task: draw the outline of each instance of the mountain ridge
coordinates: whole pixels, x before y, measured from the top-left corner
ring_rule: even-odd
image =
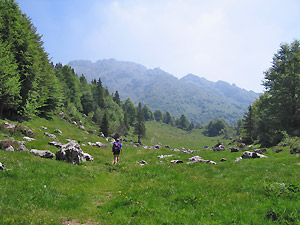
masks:
[[[242,117],[248,106],[257,98],[259,94],[252,91],[248,91],[223,81],[213,82],[197,76],[193,74],[188,74],[180,79],[164,71],[159,68],[149,69],[142,65],[131,62],[121,61],[113,59],[98,60],[94,63],[88,60],[74,60],[69,62],[69,66],[71,66],[78,75],[84,74],[88,82],[92,80],[100,77],[103,84],[112,93],[118,90],[121,99],[124,100],[130,98],[132,102],[136,104],[140,102],[147,105],[153,110],[169,111],[173,116],[178,117],[183,113],[193,122],[207,123],[211,120],[219,118],[223,118],[230,124],[234,124],[238,119]]]

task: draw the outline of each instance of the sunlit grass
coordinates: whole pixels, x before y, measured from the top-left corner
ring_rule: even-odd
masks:
[[[218,165],[212,165],[204,163],[186,164],[192,155],[172,151],[164,147],[159,150],[153,150],[132,147],[124,144],[124,148],[120,164],[112,165],[112,154],[110,149],[87,146],[82,146],[83,151],[91,154],[94,158],[94,162],[86,162],[80,165],[74,165],[52,159],[42,159],[25,152],[7,152],[0,149],[0,161],[10,170],[0,171],[0,224],[61,224],[64,217],[70,221],[74,219],[82,223],[91,222],[98,224],[258,224],[299,224],[300,199],[298,191],[300,170],[299,169],[299,158],[290,154],[287,148],[278,154],[268,148],[268,159],[244,159],[240,162],[233,161],[243,153],[231,153],[230,151],[216,152],[209,150],[204,150],[203,145],[213,146],[220,140],[204,137],[199,130],[190,133],[181,131],[171,127],[152,122],[147,124],[148,137],[143,141],[147,146],[160,142],[163,146],[167,144],[174,148],[179,148],[183,147],[197,150],[193,155],[198,155],[206,159],[215,161]],[[50,139],[44,136],[44,131],[39,129],[42,125],[48,127],[48,132],[52,133],[57,129],[62,130],[62,135],[57,135],[59,141],[66,143],[66,138],[78,140],[82,143],[100,141],[107,144],[105,140],[94,135],[83,135],[81,130],[56,117],[53,121],[38,119],[26,123],[34,130],[37,141],[27,142],[27,148],[48,149],[55,153],[56,148],[48,145]],[[281,188],[278,184],[282,183],[294,188],[292,192]],[[184,160],[184,164],[170,164],[171,159],[177,159]],[[171,158],[160,159],[156,157],[163,154],[174,154]],[[141,166],[135,163],[143,160],[147,161],[148,165]],[[219,162],[225,157],[227,161]]]

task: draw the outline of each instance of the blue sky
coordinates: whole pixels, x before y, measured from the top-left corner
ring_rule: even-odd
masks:
[[[21,10],[29,16],[36,27],[39,34],[43,35],[44,46],[50,57],[54,63],[60,62],[66,65],[70,60],[86,59],[94,62],[100,59],[114,58],[118,60],[130,61],[144,65],[149,69],[159,67],[179,78],[191,73],[212,81],[222,80],[246,89],[258,92],[263,92],[262,81],[264,77],[264,73],[271,65],[273,55],[278,51],[281,43],[290,43],[296,39],[300,39],[300,1],[296,0],[158,0],[17,0]]]

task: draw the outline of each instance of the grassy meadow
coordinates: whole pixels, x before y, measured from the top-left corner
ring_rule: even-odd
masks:
[[[299,180],[300,170],[300,157],[289,154],[290,146],[284,147],[278,154],[272,149],[267,149],[269,158],[263,159],[244,159],[239,162],[235,162],[236,158],[241,156],[242,152],[232,153],[228,150],[220,152],[210,150],[221,138],[209,138],[202,135],[201,130],[195,130],[191,132],[184,131],[154,122],[148,122],[147,127],[147,137],[143,142],[148,146],[161,143],[163,148],[159,150],[142,149],[142,147],[134,148],[127,143],[123,143],[123,152],[120,156],[121,162],[117,165],[112,165],[113,156],[111,150],[94,146],[81,146],[82,150],[94,156],[94,161],[75,165],[53,159],[43,159],[26,152],[8,152],[0,149],[0,161],[6,166],[7,170],[0,171],[0,224],[62,224],[68,221],[75,221],[79,224],[300,224],[300,184]],[[104,139],[92,134],[87,135],[76,126],[58,118],[52,120],[36,119],[23,123],[33,130],[35,141],[25,143],[28,149],[51,150],[54,154],[58,149],[47,144],[53,140],[44,135],[40,127],[44,126],[48,128],[47,132],[55,134],[60,142],[67,143],[66,139],[72,139],[77,141],[81,144],[98,141],[108,144]],[[186,164],[193,155],[198,155],[205,159],[216,161],[218,165],[213,165],[204,163]],[[180,150],[183,146],[197,151],[192,155],[172,151],[168,148],[164,148],[165,144]],[[12,135],[1,129],[0,134],[0,140]],[[183,160],[184,164],[170,164],[173,159]],[[160,159],[156,156],[173,154],[173,157]],[[17,133],[13,135],[16,140],[21,140],[23,135]],[[135,163],[144,160],[149,164],[142,166]],[[128,139],[137,140],[136,136],[129,136]],[[62,135],[57,134],[56,129],[62,130]],[[219,162],[225,157],[227,161]],[[94,129],[91,124],[88,128]],[[210,148],[204,149],[207,144]]]

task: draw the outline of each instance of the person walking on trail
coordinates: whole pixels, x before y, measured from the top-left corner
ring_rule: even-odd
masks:
[[[119,156],[121,152],[122,154],[122,146],[119,139],[117,139],[116,142],[113,143],[112,150],[114,157],[113,164],[119,163]]]

